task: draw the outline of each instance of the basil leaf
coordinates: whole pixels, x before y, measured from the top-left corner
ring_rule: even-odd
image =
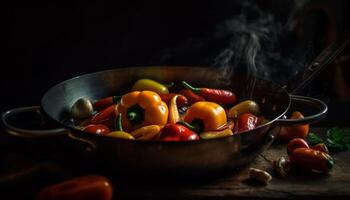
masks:
[[[350,143],[350,129],[334,127],[334,128],[329,129],[327,132],[327,138],[331,139],[332,141],[341,143],[348,144]]]
[[[330,151],[343,151],[348,149],[349,148],[345,145],[338,143],[336,143],[328,138],[328,140],[327,138],[325,145],[326,143],[327,149],[328,147]]]
[[[323,143],[323,140],[315,134],[313,133],[309,133],[306,137],[307,142],[311,145],[317,145],[315,144]]]

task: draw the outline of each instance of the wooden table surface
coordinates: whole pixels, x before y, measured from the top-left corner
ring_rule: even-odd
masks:
[[[114,200],[143,199],[160,199],[164,200],[171,199],[279,199],[337,199],[350,199],[350,150],[332,154],[335,162],[335,165],[329,175],[310,174],[298,174],[294,173],[283,179],[278,177],[273,170],[273,161],[282,156],[287,156],[286,149],[286,144],[273,144],[268,150],[263,153],[251,164],[221,176],[209,179],[180,181],[171,179],[159,180],[149,178],[145,178],[141,180],[134,180],[124,181],[115,177],[111,178],[115,189]],[[1,191],[1,186],[8,186],[7,182],[0,182],[0,194],[5,191],[20,196],[20,199],[32,199],[36,194],[39,189],[49,184],[64,180],[67,178],[79,175],[75,172],[80,172],[84,170],[88,164],[86,163],[70,164],[77,158],[73,156],[71,161],[67,161],[67,155],[57,155],[65,158],[63,162],[59,162],[60,159],[53,159],[49,162],[44,158],[44,164],[34,164],[30,167],[21,167],[28,169],[25,176],[22,175],[22,182],[14,181],[11,182],[12,186],[11,190],[5,189]],[[250,167],[253,167],[269,171],[273,178],[269,185],[264,186],[248,179],[248,171]],[[325,134],[326,128],[314,128],[310,131],[321,135]],[[7,177],[10,175],[5,171],[1,171],[3,166],[0,166],[0,177]],[[22,193],[12,193],[13,188],[22,189]],[[89,171],[89,173],[100,173],[96,171]],[[20,166],[12,162],[12,166]],[[23,159],[19,159],[21,164]],[[25,160],[29,157],[24,156]],[[52,160],[56,160],[52,164]]]
[[[273,161],[282,156],[287,157],[286,148],[286,144],[273,144],[270,148],[258,157],[253,163],[227,175],[210,180],[204,180],[200,182],[188,182],[171,184],[171,179],[169,182],[151,183],[143,180],[142,184],[132,183],[121,184],[116,183],[115,186],[117,191],[115,199],[286,199],[284,198],[293,199],[350,199],[350,150],[332,154],[335,162],[335,165],[329,175],[322,175],[314,173],[302,174],[293,173],[285,178],[278,178],[273,169]],[[268,171],[273,178],[269,185],[264,186],[248,179],[248,171],[250,167],[254,167]],[[322,128],[315,128],[310,131],[319,134],[325,134],[326,129]]]

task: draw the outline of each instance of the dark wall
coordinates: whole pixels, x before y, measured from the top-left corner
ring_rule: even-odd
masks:
[[[197,56],[187,55],[180,59],[169,61],[159,58],[164,49],[175,46],[190,38],[205,37],[210,33],[217,23],[221,22],[236,13],[241,12],[235,1],[208,1],[116,1],[109,3],[98,1],[98,3],[89,3],[85,1],[71,3],[51,2],[36,4],[32,2],[24,3],[13,2],[9,5],[6,19],[8,31],[7,48],[1,74],[1,89],[3,93],[1,103],[1,111],[18,106],[39,105],[41,97],[49,87],[64,80],[81,74],[124,66],[130,66],[168,64],[200,65],[207,64],[207,60],[201,59],[202,55]],[[283,4],[272,1],[266,1],[263,5],[264,9],[274,12],[277,18],[282,21],[288,20],[285,13],[289,13],[293,1],[287,1]]]
[[[213,5],[214,1],[199,4],[195,1],[184,4],[178,2],[168,1],[151,2],[147,1],[116,1],[112,3],[99,2],[95,3],[82,2],[69,4],[56,2],[52,3],[48,2],[39,4],[28,3],[26,4],[10,4],[7,20],[9,29],[8,48],[6,52],[8,61],[2,68],[1,88],[7,98],[2,98],[2,109],[17,106],[38,104],[43,93],[54,84],[77,75],[122,66],[128,66],[158,64],[154,56],[165,47],[171,46],[188,37],[204,34],[206,29],[214,24],[221,18],[225,18],[224,14],[217,11],[226,8],[216,3],[217,7]]]

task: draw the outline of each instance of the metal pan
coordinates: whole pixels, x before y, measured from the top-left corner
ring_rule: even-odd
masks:
[[[140,173],[155,175],[159,174],[176,175],[203,175],[232,170],[239,166],[249,163],[270,146],[276,137],[277,132],[271,130],[278,125],[291,125],[317,122],[324,117],[327,111],[327,107],[322,101],[308,97],[289,95],[287,91],[274,83],[262,80],[251,79],[241,76],[233,75],[225,81],[219,81],[222,77],[219,71],[211,68],[191,67],[173,67],[162,66],[158,67],[146,67],[122,68],[88,74],[70,79],[58,84],[47,91],[42,98],[41,107],[42,113],[61,126],[68,130],[68,135],[71,140],[78,141],[79,145],[85,146],[90,153],[96,156],[91,162],[98,162],[109,169],[128,174],[136,174]],[[91,99],[96,99],[128,92],[132,84],[140,78],[150,78],[162,82],[173,82],[178,83],[184,80],[199,86],[230,89],[236,93],[239,101],[247,99],[252,99],[260,105],[262,115],[268,118],[270,122],[252,130],[226,137],[208,140],[176,142],[146,141],[133,141],[90,134],[84,132],[77,129],[69,122],[71,105],[79,98],[84,97]],[[305,108],[311,108],[313,113],[300,120],[292,120],[283,118],[292,103],[301,105]],[[26,135],[22,130],[14,130],[6,121],[10,111],[1,116],[3,121],[9,131],[18,135]],[[62,129],[55,129],[56,131],[44,133],[40,131],[37,135],[44,136],[62,134]],[[32,131],[30,135],[36,134]],[[252,84],[247,84],[250,80]]]

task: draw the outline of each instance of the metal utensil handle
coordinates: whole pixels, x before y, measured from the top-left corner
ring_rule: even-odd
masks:
[[[12,135],[28,138],[41,137],[55,136],[59,135],[63,135],[67,133],[66,129],[62,128],[57,128],[41,130],[37,129],[26,129],[18,127],[14,124],[10,124],[8,121],[9,117],[10,117],[25,113],[35,113],[42,117],[42,122],[44,122],[44,117],[42,116],[41,109],[39,106],[31,106],[27,107],[21,107],[12,109],[4,112],[1,117],[2,123],[5,127],[5,131]]]
[[[313,115],[307,116],[301,119],[280,119],[276,120],[276,124],[279,125],[291,125],[310,124],[315,123],[319,121],[325,117],[327,113],[328,108],[326,104],[322,101],[311,97],[302,96],[294,95],[290,95],[292,102],[298,102],[307,106],[310,106],[318,108],[319,112]]]
[[[350,42],[350,29],[348,29],[340,36],[338,40],[332,43],[317,56],[310,65],[306,67],[306,70],[300,73],[288,83],[287,82],[286,90],[292,94],[296,94],[297,93],[313,80],[317,75],[321,73],[323,69],[327,66],[343,51]]]

